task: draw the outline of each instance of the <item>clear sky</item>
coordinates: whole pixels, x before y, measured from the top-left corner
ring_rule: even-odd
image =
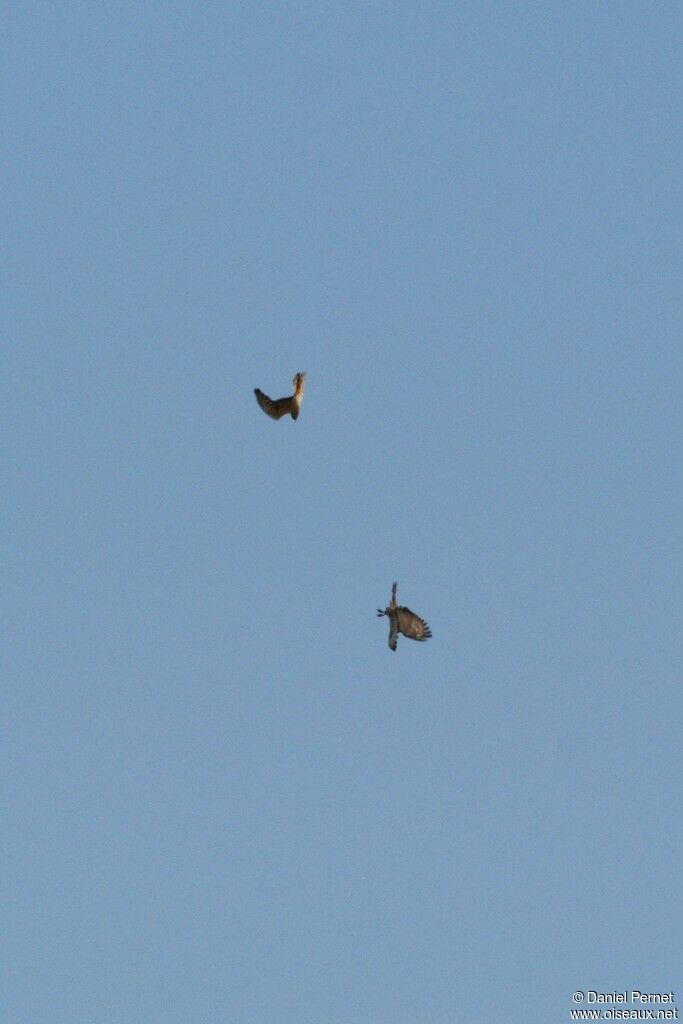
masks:
[[[682,10],[679,3],[25,3],[5,10],[0,47],[3,94],[3,609],[2,879],[5,892],[0,987],[6,1024],[547,1024],[569,1020],[574,989],[683,991],[681,626]],[[429,621],[434,639],[388,650],[384,608],[396,579],[399,599]],[[252,388],[284,396],[296,370],[309,373],[301,418],[272,422],[257,408]]]

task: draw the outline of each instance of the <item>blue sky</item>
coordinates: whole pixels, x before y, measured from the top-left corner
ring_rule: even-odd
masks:
[[[3,864],[6,927],[0,953],[9,1024],[197,1024],[451,1024],[458,1021],[568,1021],[574,989],[670,991],[681,985],[681,359],[681,7],[679,4],[18,4],[3,19],[4,357]],[[383,608],[397,579],[400,599],[429,621],[434,639],[389,651]],[[254,402],[253,387],[281,396],[298,369],[309,374],[300,420],[268,421]]]

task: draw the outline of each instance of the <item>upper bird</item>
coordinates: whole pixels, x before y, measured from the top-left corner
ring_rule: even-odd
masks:
[[[398,632],[409,638],[420,641],[424,641],[432,636],[431,630],[426,622],[406,607],[398,605],[396,599],[397,584],[395,581],[392,586],[391,604],[384,610],[377,609],[378,616],[387,616],[390,620],[390,630],[388,644],[392,651],[396,651]]]
[[[303,399],[306,376],[306,372],[296,373],[293,379],[294,395],[274,400],[257,388],[254,389],[257,401],[262,410],[272,418],[276,420],[289,413],[294,421],[298,418],[300,407]]]

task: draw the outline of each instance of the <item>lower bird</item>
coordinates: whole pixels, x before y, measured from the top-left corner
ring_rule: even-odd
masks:
[[[387,616],[390,621],[390,629],[388,644],[392,651],[396,651],[398,634],[401,633],[412,640],[424,641],[432,636],[431,630],[425,621],[406,607],[398,605],[396,600],[397,584],[395,581],[392,586],[391,602],[387,608],[377,610],[377,616]]]
[[[298,417],[304,393],[306,373],[296,373],[293,379],[294,395],[274,400],[255,387],[254,391],[258,404],[267,415],[276,420],[288,414],[296,421]]]

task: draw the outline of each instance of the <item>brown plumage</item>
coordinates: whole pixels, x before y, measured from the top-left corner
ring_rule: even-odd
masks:
[[[277,420],[289,413],[295,421],[298,416],[304,393],[306,374],[302,372],[295,375],[293,379],[294,395],[274,400],[257,388],[254,389],[257,401],[262,410],[272,418]]]
[[[390,617],[390,630],[388,644],[392,651],[396,651],[398,632],[413,640],[424,641],[432,636],[431,631],[426,622],[406,607],[398,605],[396,600],[397,584],[395,581],[392,586],[391,604],[385,610],[377,609],[377,615]]]

